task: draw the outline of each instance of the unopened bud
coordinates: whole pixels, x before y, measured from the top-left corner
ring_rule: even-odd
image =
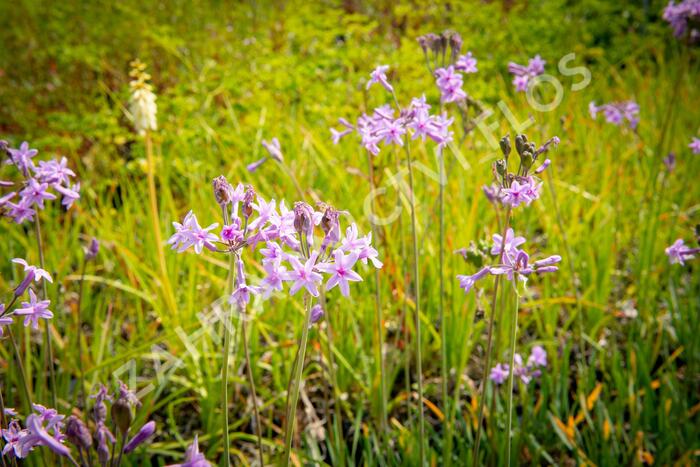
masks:
[[[227,205],[232,202],[233,194],[233,188],[224,176],[221,175],[213,179],[212,184],[215,198],[218,204],[222,206]]]
[[[506,161],[502,159],[498,159],[494,164],[495,170],[501,177],[505,176],[507,167],[506,162]]]
[[[252,205],[255,200],[256,195],[254,190],[252,186],[248,185],[244,194],[243,202],[242,207],[242,214],[248,219],[253,213],[253,209]]]
[[[86,260],[90,260],[94,259],[97,255],[99,251],[99,241],[95,238],[93,237],[90,242],[86,250],[85,255]]]
[[[506,158],[508,157],[511,151],[511,145],[508,134],[499,141],[499,144],[502,152]]]
[[[534,159],[532,154],[530,151],[526,150],[520,156],[521,163],[524,169],[526,174],[528,170],[529,170],[533,163]]]
[[[73,444],[78,447],[86,450],[90,448],[92,444],[92,437],[90,431],[82,420],[75,416],[72,415],[67,418],[65,426],[65,434],[68,440]]]
[[[304,233],[309,234],[313,229],[313,209],[306,202],[296,202],[294,206],[294,228],[300,235]]]
[[[112,404],[111,411],[112,419],[115,425],[122,435],[125,435],[129,428],[133,420],[133,416],[131,406],[127,400],[123,398],[120,398]]]
[[[517,152],[520,154],[526,149],[527,138],[524,134],[520,134],[516,136],[515,140],[515,144]]]

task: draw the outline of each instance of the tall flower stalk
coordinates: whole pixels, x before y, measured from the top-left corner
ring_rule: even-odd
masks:
[[[144,138],[147,167],[147,179],[149,198],[150,217],[152,224],[153,238],[155,243],[164,295],[167,306],[172,310],[178,309],[169,278],[163,245],[155,177],[155,158],[153,152],[152,132],[157,131],[157,113],[156,96],[152,90],[152,86],[149,82],[151,77],[145,70],[147,66],[138,60],[134,60],[131,64],[130,76],[132,80],[130,84],[131,91],[130,108],[131,116],[136,132]]]

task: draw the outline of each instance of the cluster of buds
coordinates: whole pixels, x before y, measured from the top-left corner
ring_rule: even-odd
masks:
[[[244,309],[253,297],[257,295],[267,298],[274,292],[283,290],[285,282],[291,284],[289,291],[292,296],[302,288],[314,297],[319,297],[319,286],[327,276],[326,289],[330,290],[338,285],[343,295],[349,295],[349,283],[363,279],[352,269],[358,261],[365,264],[369,261],[376,267],[381,267],[377,252],[371,245],[371,233],[363,237],[358,236],[357,226],[353,223],[347,229],[345,237],[341,236],[340,215],[344,213],[324,204],[319,204],[316,209],[303,202],[296,202],[292,209],[288,209],[283,200],[278,207],[275,200],[266,201],[257,195],[252,187],[240,185],[234,188],[221,175],[213,181],[215,197],[223,212],[224,225],[219,236],[213,232],[219,224],[213,224],[205,228],[200,227],[195,215],[190,211],[182,223],[173,223],[176,230],[168,242],[181,253],[192,247],[197,254],[205,250],[236,255],[235,288],[228,301]],[[265,274],[258,285],[251,285],[247,280],[241,254],[246,246],[255,252],[260,244],[265,246],[259,249]],[[320,318],[322,310],[314,315]]]
[[[419,37],[418,41],[424,53],[428,69],[435,77],[437,86],[441,93],[441,102],[446,103],[456,102],[462,105],[469,98],[463,88],[463,74],[477,73],[477,61],[470,51],[461,56],[462,39],[460,35],[452,31],[446,31],[439,35],[431,33]],[[449,48],[450,54],[446,54]]]
[[[536,144],[528,141],[524,133],[516,136],[515,141],[516,151],[519,158],[517,172],[509,172],[509,165],[512,149],[509,137],[505,136],[500,141],[500,147],[504,157],[493,164],[492,171],[495,183],[490,186],[484,187],[484,191],[488,199],[494,203],[499,202],[512,208],[517,207],[522,204],[529,205],[535,200],[539,198],[542,182],[535,176],[542,173],[551,164],[551,160],[546,158],[540,162],[541,156],[550,150],[552,146],[558,145],[560,141],[558,137],[553,137],[538,148]]]
[[[513,372],[516,377],[520,378],[523,384],[527,385],[531,382],[533,378],[538,378],[541,374],[541,368],[547,367],[547,354],[544,348],[540,346],[534,346],[527,360],[526,364],[523,364],[523,359],[521,355],[517,353],[514,356],[514,365]],[[509,364],[505,363],[499,363],[493,367],[490,371],[489,379],[496,385],[501,385],[507,380],[509,372]]]
[[[537,55],[531,59],[530,59],[527,66],[521,65],[514,62],[509,62],[508,66],[508,70],[514,77],[512,82],[517,92],[525,92],[536,77],[542,75],[545,70],[546,61],[541,58],[540,55]]]
[[[339,119],[340,124],[345,128],[341,131],[331,129],[333,142],[337,144],[342,137],[355,131],[359,134],[362,144],[367,151],[376,156],[380,153],[380,145],[394,145],[403,146],[406,135],[410,134],[412,139],[420,139],[425,141],[426,137],[435,142],[440,150],[447,146],[453,139],[453,132],[449,130],[454,118],[448,118],[446,114],[438,115],[429,114],[431,108],[424,96],[420,98],[414,98],[408,107],[400,110],[398,115],[393,107],[388,104],[375,109],[371,115],[364,114],[357,119],[357,124],[353,125],[345,119]]]
[[[66,209],[70,209],[74,202],[80,198],[80,183],[72,183],[75,174],[67,165],[66,157],[52,159],[47,161],[40,161],[35,165],[33,159],[39,151],[30,148],[28,142],[23,142],[18,149],[9,147],[7,141],[0,141],[0,154],[4,153],[7,157],[4,164],[15,166],[24,178],[21,182],[0,181],[0,188],[10,188],[19,187],[0,196],[0,213],[12,219],[16,223],[20,224],[28,220],[33,221],[38,211],[45,209],[45,201],[56,200],[58,195],[62,197],[62,204]]]
[[[603,113],[607,122],[621,127],[626,121],[632,130],[636,129],[639,122],[639,114],[640,108],[636,101],[631,101],[614,102],[598,106],[594,101],[590,102],[589,107],[589,112],[592,118],[596,119],[599,113]]]
[[[156,96],[153,92],[153,86],[149,83],[151,76],[146,71],[146,65],[137,59],[130,63],[131,69],[129,75],[131,78],[130,84],[131,94],[129,105],[132,120],[136,132],[140,135],[145,135],[147,131],[157,131],[157,113]]]
[[[92,417],[95,429],[93,434],[82,419],[73,415],[66,418],[55,410],[33,403],[34,412],[26,417],[24,429],[22,428],[14,410],[7,408],[6,413],[13,416],[6,429],[1,430],[5,443],[2,455],[23,459],[38,446],[45,446],[57,454],[71,459],[74,465],[79,465],[73,460],[70,447],[65,444],[66,440],[77,448],[82,459],[84,453],[89,453],[91,449],[95,449],[100,465],[115,462],[110,451],[110,446],[115,444],[117,440],[107,426],[107,402],[111,402],[111,422],[118,430],[125,441],[133,421],[133,408],[141,404],[127,386],[120,382],[119,395],[115,402],[103,384],[94,396],[95,402],[92,412]],[[154,434],[156,427],[155,422],[149,421],[140,428],[122,447],[123,454],[130,453]]]
[[[518,247],[527,241],[523,236],[515,236],[513,229],[507,229],[505,241],[500,234],[493,234],[493,243],[489,253],[499,259],[496,264],[483,266],[479,271],[471,275],[458,275],[457,278],[462,289],[467,293],[473,288],[477,281],[489,275],[505,275],[510,282],[518,279],[525,282],[530,275],[554,272],[558,270],[557,264],[563,259],[558,255],[553,255],[541,260],[530,262],[530,255]],[[480,263],[483,256],[478,256]],[[469,259],[466,255],[464,259]]]

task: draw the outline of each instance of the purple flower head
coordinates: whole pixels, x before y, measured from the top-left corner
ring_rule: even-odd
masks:
[[[67,211],[71,208],[75,201],[80,199],[80,182],[72,185],[70,188],[58,185],[54,186],[57,192],[58,192],[62,195],[62,199],[61,203]]]
[[[638,104],[633,101],[626,101],[622,102],[616,102],[605,104],[600,106],[596,106],[594,101],[589,104],[589,112],[592,118],[597,118],[598,113],[602,112],[607,122],[621,127],[626,121],[631,129],[635,130],[639,122],[639,113],[640,109]]]
[[[92,445],[92,436],[88,428],[82,420],[78,417],[71,415],[66,420],[66,424],[65,435],[69,442],[82,449],[89,449]]]
[[[314,216],[314,210],[307,203],[301,202],[295,202],[294,207],[294,227],[297,233],[301,236],[305,236],[309,244],[313,244]]]
[[[273,137],[269,142],[263,140],[261,144],[267,151],[270,157],[279,162],[282,162],[284,159],[279,141],[277,137]]]
[[[325,235],[321,247],[322,251],[326,252],[326,249],[331,247],[337,243],[340,239],[339,211],[329,206],[327,206],[323,214],[321,221],[321,226]]]
[[[55,453],[62,456],[70,457],[70,449],[60,442],[63,436],[59,431],[60,427],[55,419],[55,414],[52,418],[48,418],[43,414],[30,414],[26,420],[26,424],[27,434],[19,440],[20,449],[25,455],[37,446],[46,446]],[[53,429],[53,435],[48,432]],[[57,417],[63,418],[61,415]]]
[[[128,442],[124,448],[124,453],[127,454],[134,450],[143,443],[155,433],[156,427],[156,423],[153,421],[149,421],[141,427],[141,428]]]
[[[4,326],[8,326],[12,324],[13,323],[13,319],[11,315],[11,314],[7,316],[2,316],[5,310],[5,306],[4,304],[0,304],[0,336],[1,338],[4,334]]]
[[[286,268],[282,266],[279,259],[274,260],[263,260],[263,268],[266,274],[261,283],[260,289],[264,298],[269,298],[269,297],[273,291],[283,291],[283,277],[286,272]]]
[[[172,249],[176,249],[178,253],[185,252],[188,248],[193,247],[196,253],[200,254],[204,248],[215,250],[216,248],[213,242],[216,242],[220,239],[210,231],[218,227],[218,223],[212,224],[205,228],[201,227],[192,211],[189,211],[185,217],[182,224],[173,222],[176,232],[168,239],[168,244],[172,245]]]
[[[88,246],[85,251],[85,257],[87,260],[91,260],[95,258],[99,252],[99,241],[94,237],[92,237],[90,242]]]
[[[36,214],[36,211],[31,207],[31,203],[27,200],[23,198],[17,204],[10,202],[5,203],[10,207],[6,214],[13,219],[15,223],[20,224],[26,220],[33,221]]]
[[[115,443],[116,439],[111,432],[103,422],[98,422],[97,425],[95,437],[96,445],[96,450],[98,454],[98,460],[102,465],[106,465],[110,458],[110,450],[109,445]]]
[[[466,99],[466,93],[462,90],[463,80],[462,75],[456,71],[454,66],[451,65],[446,68],[439,68],[435,70],[436,84],[441,92],[441,101],[445,103],[456,102]]]
[[[496,385],[501,385],[507,380],[508,376],[508,370],[509,366],[505,364],[500,364],[500,363],[493,367],[490,371],[489,379]]]
[[[63,156],[60,160],[52,159],[48,161],[40,161],[37,168],[34,169],[35,175],[42,183],[47,183],[51,185],[69,185],[71,177],[75,177],[75,173],[67,167],[67,159]]]
[[[387,79],[386,73],[390,66],[384,65],[380,65],[373,70],[370,75],[370,80],[367,82],[366,89],[369,89],[372,85],[377,83],[382,85],[385,89],[391,93],[393,89],[392,85],[388,81],[388,77]]]
[[[293,295],[302,288],[306,289],[308,293],[315,297],[319,296],[318,285],[323,279],[322,275],[314,271],[318,253],[314,252],[311,257],[302,264],[296,256],[289,256],[289,262],[292,267],[292,271],[287,271],[282,274],[283,281],[292,281],[294,282],[290,289],[290,294]]]
[[[685,264],[685,260],[692,259],[694,258],[696,254],[700,252],[700,248],[691,248],[686,245],[685,244],[683,239],[677,239],[673,244],[665,249],[665,252],[669,259],[670,264],[674,264],[677,263],[683,265]]]
[[[15,311],[16,315],[24,316],[24,326],[32,325],[33,329],[39,329],[39,319],[49,319],[53,318],[53,313],[47,308],[50,304],[50,300],[38,300],[33,290],[29,289],[29,293],[30,301],[22,303],[20,308]]]
[[[691,149],[693,154],[700,154],[700,138],[694,137],[693,136],[691,143],[687,146]]]
[[[663,19],[667,21],[673,30],[674,35],[679,38],[687,35],[690,39],[690,42],[697,40],[698,32],[697,25],[700,20],[700,1],[696,0],[684,0],[677,4],[675,0],[671,0],[663,11]]]
[[[15,165],[20,170],[24,176],[28,176],[30,169],[34,169],[34,165],[31,159],[39,152],[35,149],[30,149],[28,142],[24,141],[18,149],[6,148],[6,151],[10,158],[5,163]]]
[[[212,465],[204,456],[204,454],[199,451],[198,440],[197,435],[195,435],[192,444],[187,448],[185,456],[185,462],[178,464],[173,464],[167,467],[211,467]]]
[[[234,218],[232,224],[224,225],[221,231],[221,238],[223,241],[235,243],[241,241],[243,238],[243,231],[240,227],[240,218]]]
[[[326,289],[330,290],[339,284],[342,295],[347,297],[350,293],[349,286],[349,282],[354,281],[362,281],[362,278],[352,269],[358,259],[358,255],[354,252],[347,255],[343,253],[342,249],[337,249],[334,254],[334,261],[330,263],[321,263],[317,265],[317,269],[331,275],[326,285]]]
[[[110,395],[106,386],[100,383],[97,393],[90,396],[90,398],[95,399],[95,403],[92,411],[93,419],[97,424],[105,422],[107,415],[107,409],[105,401],[112,401],[113,399],[111,395]]]
[[[229,298],[228,302],[231,304],[237,304],[243,310],[250,301],[252,295],[255,295],[259,293],[259,288],[257,287],[247,285],[243,261],[239,259],[236,262],[236,288]]]
[[[514,229],[510,228],[506,231],[506,236],[505,247],[503,244],[502,236],[499,234],[493,234],[493,244],[491,250],[491,255],[500,255],[502,250],[506,254],[517,254],[518,247],[526,242],[525,238],[521,236],[514,237]]]
[[[119,381],[119,393],[118,400],[123,401],[127,404],[133,407],[140,407],[141,403],[134,392],[127,385],[121,381]]]
[[[490,271],[490,267],[484,267],[476,273],[472,275],[457,275],[458,280],[461,288],[467,293],[472,289],[476,282],[486,276]]]
[[[34,178],[29,178],[27,186],[19,192],[20,195],[27,205],[34,205],[43,210],[44,208],[44,201],[56,199],[56,196],[48,191],[49,184],[45,183],[40,183]]]
[[[473,57],[472,52],[468,51],[467,54],[460,56],[457,60],[455,66],[456,69],[464,73],[477,73],[477,60]]]
[[[530,81],[534,78],[544,73],[544,67],[546,63],[539,55],[537,55],[528,61],[528,67],[512,62],[508,63],[508,70],[513,76],[514,74],[513,83],[517,92],[522,92],[527,91]]]
[[[29,434],[28,430],[22,429],[18,421],[16,420],[9,421],[8,428],[0,430],[0,431],[5,441],[5,445],[2,451],[3,456],[10,454],[18,458],[24,458],[29,453],[23,451],[23,447],[22,439]]]
[[[533,201],[532,194],[534,193],[532,185],[527,181],[519,182],[518,180],[514,180],[509,188],[504,188],[501,192],[501,200],[503,204],[509,205],[514,208],[524,203],[524,204],[528,205]]]
[[[14,292],[15,296],[22,296],[33,280],[37,283],[43,279],[53,283],[52,279],[49,273],[43,269],[29,265],[24,259],[18,258],[14,258],[11,262],[24,266],[25,277],[22,281],[16,288]]]
[[[528,359],[527,365],[530,367],[547,367],[547,354],[544,348],[540,346],[534,346],[532,349],[531,354]]]
[[[543,74],[545,70],[544,68],[546,63],[546,61],[542,59],[539,54],[529,60],[527,70],[529,74],[533,76],[537,76]]]

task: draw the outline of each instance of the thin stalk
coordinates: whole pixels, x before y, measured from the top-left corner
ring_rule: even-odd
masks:
[[[242,317],[242,335],[247,371],[248,379],[250,387],[251,395],[253,399],[253,404],[258,452],[259,450],[259,458],[261,467],[264,466],[262,439],[262,431],[257,398],[256,388],[251,363],[247,334],[246,317]]]
[[[145,147],[147,159],[147,178],[149,194],[149,198],[153,233],[156,246],[163,288],[166,301],[168,306],[172,312],[177,309],[172,288],[169,279],[163,246],[160,226],[156,187],[155,180],[155,161],[153,155],[153,149],[152,140],[150,132],[146,132],[145,139]]]
[[[445,260],[444,255],[445,232],[444,211],[444,193],[445,175],[444,158],[441,150],[438,157],[439,169],[439,234],[439,306],[438,310],[441,341],[441,368],[443,411],[446,414],[450,414],[448,396],[448,380],[449,376],[447,358],[447,339],[446,324],[444,310],[444,264]],[[449,460],[443,459],[443,462],[449,465],[451,461],[451,420],[446,416],[445,435],[448,449],[446,449],[445,455]]]
[[[421,304],[420,291],[419,262],[419,255],[417,235],[417,227],[413,166],[410,144],[408,135],[406,133],[404,147],[407,158],[408,171],[409,177],[409,189],[410,193],[409,200],[411,215],[411,222],[413,253],[413,267],[415,286],[415,315],[416,337],[417,344],[416,349],[416,369],[418,376],[417,384],[418,388],[419,422],[419,450],[420,466],[425,465],[425,436],[423,400],[422,355],[421,346],[422,342],[421,335],[420,302]],[[401,109],[396,94],[392,91],[392,95],[397,109],[400,113]]]
[[[119,467],[121,463],[126,443],[126,431],[124,431],[123,433],[122,431],[121,442],[121,446],[117,460],[116,467]]]
[[[53,353],[50,325],[49,320],[45,320],[45,343],[48,355],[48,363],[50,383],[51,389],[50,387],[53,407],[57,407],[57,397],[55,377]],[[34,224],[40,263],[41,269],[46,269],[45,264],[42,235],[41,232],[40,216],[36,215]],[[42,299],[47,301],[48,295],[46,281],[42,279]]]
[[[79,293],[77,307],[77,327],[76,331],[78,352],[79,387],[78,390],[78,405],[82,411],[85,409],[84,374],[83,366],[82,339],[82,300],[84,288],[84,280],[87,260],[84,256],[81,268],[81,276],[79,288]]]
[[[424,419],[423,398],[422,357],[421,347],[422,343],[421,333],[420,300],[419,255],[417,235],[417,225],[415,205],[414,180],[412,158],[408,143],[405,145],[407,157],[409,177],[412,240],[413,248],[413,261],[415,286],[415,307],[416,311],[415,315],[416,337],[416,369],[418,377],[417,386],[418,384],[419,424],[419,448],[420,466],[425,465],[425,436]]]
[[[6,328],[12,344],[21,378],[23,384],[21,385],[26,404],[25,409],[27,414],[31,411],[32,403],[31,391],[30,393],[27,379],[18,345],[15,339],[11,326],[7,326]]]
[[[233,321],[234,304],[229,305],[228,315],[224,317],[224,343],[222,351],[222,397],[224,448],[225,465],[230,467],[230,451],[228,401],[229,401],[228,392],[228,381],[229,359],[232,319]],[[235,275],[235,262],[234,255],[230,255],[229,268],[229,294],[233,292],[234,288]]]
[[[4,400],[2,396],[2,388],[0,388],[0,431],[1,431],[7,428],[5,417],[5,409]],[[2,466],[5,467],[6,465],[5,458],[4,454],[3,456],[0,456],[0,459],[2,463]]]
[[[311,320],[311,301],[307,293],[305,297],[305,316],[301,338],[299,344],[296,366],[292,377],[293,385],[290,403],[288,410],[289,417],[286,421],[284,465],[290,466],[290,459],[296,415],[296,407],[298,402],[306,348],[308,340],[309,329]]]
[[[512,418],[513,412],[512,408],[513,404],[514,368],[514,359],[516,344],[519,302],[519,299],[516,282],[518,279],[517,273],[513,279],[513,284],[515,295],[515,303],[511,333],[510,352],[509,379],[508,412],[507,445],[506,466],[511,466],[512,437]]]
[[[486,348],[484,369],[480,386],[480,393],[478,411],[478,423],[472,461],[472,465],[478,465],[478,459],[480,442],[483,422],[484,418],[485,396],[486,381],[490,366],[493,338],[493,333],[499,285],[500,285],[501,276],[497,275],[495,279],[494,289],[491,306],[491,313],[489,320],[487,338],[487,348]],[[506,212],[502,234],[502,241],[501,250],[499,254],[499,264],[503,263],[503,257],[505,249],[505,240],[510,222],[511,210],[509,207]]]
[[[337,380],[337,375],[335,369],[335,361],[332,350],[333,348],[333,336],[330,315],[327,311],[325,298],[325,294],[322,294],[322,299],[324,312],[326,312],[326,331],[328,351],[328,369],[330,381],[333,389],[333,394],[335,406],[335,416],[333,420],[335,427],[335,432],[342,438],[342,434],[341,430],[342,424],[342,409],[340,405],[341,398]],[[345,457],[339,449],[338,454],[341,466],[345,464]],[[341,447],[341,443],[336,440],[337,447]],[[333,430],[329,430],[331,433]]]
[[[379,362],[380,380],[380,426],[382,434],[387,432],[387,417],[385,377],[385,366],[383,353],[384,351],[383,312],[381,303],[380,277],[378,268],[375,268],[375,301],[377,321],[378,344],[377,357]],[[370,189],[372,200],[370,204],[370,217],[373,217],[375,211],[373,194],[375,190],[374,177],[374,169],[371,155],[367,150]],[[378,239],[376,226],[371,219],[370,224],[373,237],[376,243]]]

